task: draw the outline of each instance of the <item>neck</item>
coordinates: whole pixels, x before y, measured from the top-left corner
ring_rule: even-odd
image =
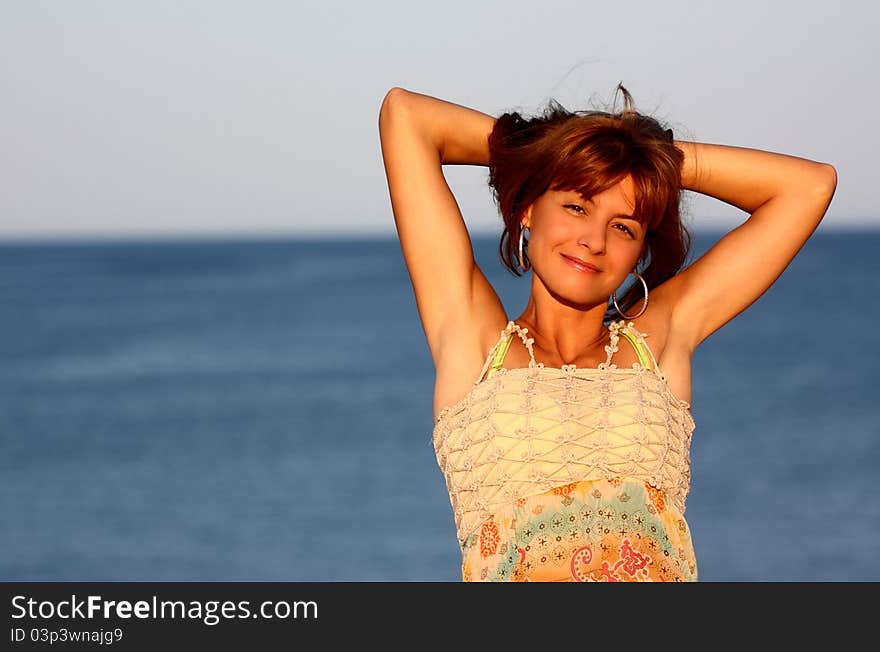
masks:
[[[560,303],[555,299],[548,297],[549,301],[542,301],[533,294],[521,316],[515,321],[528,329],[535,341],[535,345],[549,356],[561,360],[563,364],[572,364],[587,353],[600,349],[609,341],[609,333],[603,322],[607,304],[600,304],[590,307],[576,307]]]

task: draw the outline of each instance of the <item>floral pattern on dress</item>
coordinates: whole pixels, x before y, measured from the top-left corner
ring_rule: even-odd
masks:
[[[462,577],[464,581],[573,581],[592,582],[697,581],[697,568],[689,529],[682,515],[664,499],[663,492],[649,483],[617,477],[607,480],[585,481],[567,484],[546,492],[517,500],[506,513],[494,515],[484,523],[478,532],[468,537],[462,549]]]

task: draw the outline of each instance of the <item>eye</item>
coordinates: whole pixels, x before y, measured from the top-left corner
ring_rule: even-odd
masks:
[[[584,209],[580,205],[574,204],[567,204],[563,207],[570,210],[578,214],[586,214]],[[619,223],[612,226],[616,227],[615,228],[619,227],[619,230],[621,230],[629,236],[635,238],[634,232],[627,227],[623,224]]]

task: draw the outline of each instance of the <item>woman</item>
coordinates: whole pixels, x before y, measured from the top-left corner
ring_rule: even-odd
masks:
[[[379,116],[381,145],[395,222],[422,324],[436,370],[434,446],[447,483],[462,553],[462,578],[466,581],[697,581],[697,565],[684,511],[690,482],[689,449],[694,423],[690,413],[692,355],[698,346],[762,295],[786,268],[823,218],[836,188],[836,171],[831,165],[767,151],[674,140],[671,130],[633,109],[631,95],[619,84],[626,104],[621,112],[569,112],[552,101],[544,114],[528,119],[511,112],[499,117],[396,87],[384,97]],[[499,254],[512,273],[531,273],[531,292],[524,311],[512,321],[474,259],[467,228],[441,170],[449,164],[485,165],[504,224]],[[682,189],[707,194],[751,214],[687,268],[690,237],[679,216]]]

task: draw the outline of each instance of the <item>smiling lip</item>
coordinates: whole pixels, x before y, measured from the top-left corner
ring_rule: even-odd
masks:
[[[563,257],[569,265],[581,271],[588,272],[600,272],[601,270],[593,265],[577,259],[562,254]]]

